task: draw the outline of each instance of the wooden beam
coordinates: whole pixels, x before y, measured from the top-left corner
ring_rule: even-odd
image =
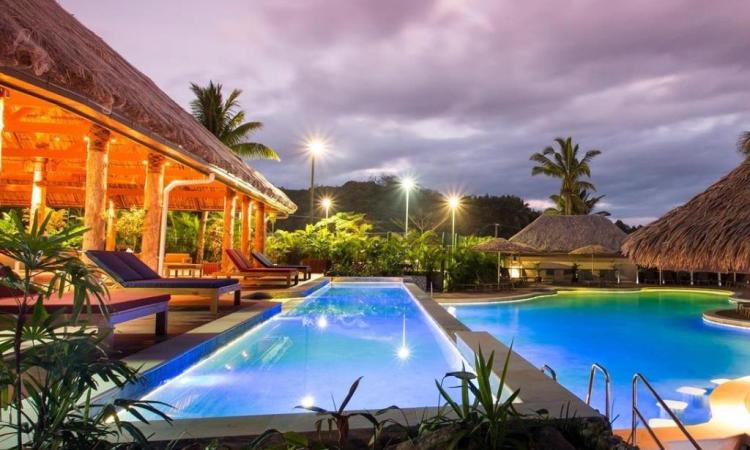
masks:
[[[86,122],[82,120],[70,121],[70,123],[48,122],[30,122],[18,120],[10,120],[6,123],[7,131],[18,133],[42,133],[54,135],[69,136],[76,137],[80,139],[87,135],[90,125]]]
[[[2,172],[3,146],[2,134],[4,130],[5,114],[5,98],[8,94],[6,89],[0,86],[0,175]]]
[[[111,198],[109,201],[108,199],[107,219],[106,242],[105,249],[108,251],[114,251],[116,247],[117,223],[117,211],[116,211],[114,202]]]
[[[236,192],[233,190],[227,187],[224,203],[224,216],[223,229],[222,252],[222,271],[226,273],[230,273],[232,264],[226,252],[227,249],[233,249],[234,233],[234,222],[236,207]]]
[[[265,252],[266,228],[265,203],[255,201],[254,209],[255,219],[254,242],[254,250],[261,253]]]
[[[87,141],[88,145],[87,151],[84,208],[84,227],[88,230],[83,236],[82,250],[103,250],[105,246],[105,234],[106,212],[108,161],[110,131],[98,125],[92,125]]]
[[[33,224],[35,218],[38,224],[43,220],[46,215],[47,203],[47,172],[48,160],[45,158],[34,158],[33,162],[30,210],[30,216],[29,227]]]
[[[148,160],[144,192],[144,208],[145,212],[143,230],[143,238],[141,248],[141,260],[155,271],[158,265],[158,260],[162,207],[162,202],[164,187],[165,158],[161,154],[155,153],[149,153]]]
[[[247,195],[243,195],[241,199],[241,230],[240,247],[241,251],[244,255],[249,256],[250,240],[250,233],[251,225],[250,227],[251,213],[251,199]]]
[[[205,237],[209,211],[201,211],[200,215],[198,233],[196,247],[196,264],[201,264],[203,261],[205,250]]]

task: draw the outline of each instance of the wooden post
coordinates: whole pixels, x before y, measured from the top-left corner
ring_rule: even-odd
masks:
[[[207,224],[208,217],[209,211],[201,211],[200,215],[198,233],[196,247],[196,264],[202,264],[204,256],[205,250],[205,236]]]
[[[88,231],[83,235],[82,250],[103,250],[105,246],[105,230],[106,218],[105,214],[107,194],[108,155],[109,149],[110,131],[97,125],[92,125],[89,135],[86,139],[87,145],[86,174],[84,209],[84,226]]]
[[[241,252],[248,257],[250,246],[250,236],[251,204],[251,200],[247,195],[243,195],[241,201],[241,233],[240,244]]]
[[[48,159],[43,157],[34,157],[33,162],[32,188],[30,210],[29,227],[33,224],[35,217],[39,225],[45,219],[47,204],[46,198],[47,194],[47,173]]]
[[[2,135],[4,128],[4,121],[5,101],[5,97],[8,96],[8,91],[4,88],[0,86],[0,173],[2,173],[2,146],[3,142],[2,139]]]
[[[155,153],[149,153],[147,161],[147,166],[144,191],[144,215],[143,236],[140,256],[142,261],[154,270],[157,270],[161,227],[162,199],[164,187],[164,181],[165,159],[162,155]]]
[[[265,250],[266,226],[265,205],[261,202],[255,202],[255,227],[254,244],[253,249],[258,252],[263,253]]]
[[[230,273],[232,265],[228,255],[226,253],[226,249],[233,249],[234,231],[234,222],[236,207],[235,208],[236,193],[235,191],[227,187],[224,203],[223,233],[222,248],[222,271],[225,273]]]
[[[106,242],[105,249],[108,251],[114,251],[116,247],[117,223],[117,212],[114,205],[114,201],[110,199],[108,202],[107,219],[107,227]]]

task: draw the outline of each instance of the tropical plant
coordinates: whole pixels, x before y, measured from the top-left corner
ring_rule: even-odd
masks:
[[[117,234],[118,249],[123,250],[128,249],[139,253],[142,240],[144,220],[145,220],[145,209],[135,207],[128,210],[123,210],[118,213]]]
[[[529,159],[537,164],[532,169],[532,175],[544,174],[561,180],[560,195],[563,205],[563,214],[568,215],[574,214],[574,204],[576,194],[583,190],[592,191],[596,190],[593,183],[580,179],[585,176],[590,177],[591,173],[589,164],[593,158],[600,154],[599,150],[587,150],[583,157],[579,159],[579,144],[573,144],[571,136],[565,139],[557,137],[555,141],[559,147],[559,151],[551,146],[547,147],[542,151],[533,154]]]
[[[572,215],[585,215],[593,213],[593,212],[597,205],[606,195],[594,196],[588,191],[584,189],[576,193],[572,198],[573,203],[572,210]],[[549,215],[560,215],[564,214],[565,208],[565,199],[561,196],[556,194],[549,197],[555,203],[555,207],[548,208],[543,212]],[[595,213],[596,214],[606,216],[611,214],[607,211],[602,210]]]
[[[80,261],[70,250],[69,243],[82,235],[85,229],[73,226],[50,234],[48,228],[52,215],[48,214],[41,222],[35,216],[27,228],[17,212],[12,212],[9,217],[14,227],[13,232],[0,234],[0,253],[19,262],[22,271],[19,276],[7,268],[1,268],[0,285],[18,304],[18,314],[0,314],[0,328],[14,331],[0,336],[0,353],[13,355],[9,360],[0,360],[0,376],[5,388],[13,390],[13,401],[9,406],[10,416],[0,427],[15,435],[18,448],[50,449],[67,448],[110,448],[108,441],[125,432],[138,442],[145,443],[146,437],[131,423],[121,421],[115,412],[120,408],[127,408],[137,419],[146,420],[138,410],[145,410],[168,419],[148,402],[119,400],[101,404],[92,404],[91,395],[100,383],[107,382],[120,386],[135,380],[136,372],[124,363],[108,356],[101,343],[109,336],[89,331],[92,302],[96,303],[106,317],[106,290],[93,270]],[[48,313],[44,304],[51,296],[72,290],[73,304],[71,311]],[[53,274],[48,282],[40,282],[42,272]]]
[[[271,148],[263,144],[246,140],[249,135],[263,127],[263,123],[256,121],[245,122],[245,112],[241,110],[238,99],[242,91],[235,88],[225,99],[222,90],[222,85],[209,80],[208,86],[202,86],[192,83],[190,87],[195,97],[190,104],[192,114],[202,125],[235,153],[243,158],[280,160],[279,155]]]
[[[750,157],[750,131],[746,131],[740,134],[738,141],[738,151],[746,157]]]
[[[497,387],[493,389],[493,380],[495,376],[492,370],[495,356],[493,351],[486,359],[480,347],[474,358],[474,373],[466,370],[448,373],[441,381],[434,380],[442,399],[445,403],[436,417],[428,420],[423,424],[423,431],[428,432],[453,424],[459,425],[448,448],[480,448],[489,449],[514,448],[526,448],[531,438],[519,426],[519,419],[524,418],[515,408],[513,404],[519,394],[519,389],[508,393],[506,383],[512,349],[511,345],[504,362]],[[460,383],[460,399],[454,399],[444,386],[447,379],[457,379]],[[445,413],[451,411],[452,416]]]

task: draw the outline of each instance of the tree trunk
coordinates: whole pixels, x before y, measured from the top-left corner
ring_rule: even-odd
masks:
[[[200,214],[199,226],[198,231],[196,247],[196,264],[201,264],[203,261],[205,250],[205,236],[209,211],[201,211]]]

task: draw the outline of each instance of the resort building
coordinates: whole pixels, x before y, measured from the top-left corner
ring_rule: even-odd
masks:
[[[593,214],[589,215],[542,215],[512,237],[509,241],[528,246],[534,249],[523,254],[511,255],[506,263],[511,276],[541,277],[543,282],[560,283],[571,283],[575,271],[578,281],[607,280],[613,282],[636,281],[636,266],[620,253],[621,246],[627,236],[621,229],[604,216]]]
[[[278,189],[234,154],[150,80],[54,1],[38,2],[5,2],[0,15],[0,207],[27,207],[32,215],[41,216],[50,208],[82,208],[87,232],[83,240],[83,250],[114,250],[117,225],[117,210],[135,207],[145,209],[141,259],[154,269],[161,268],[167,210],[224,212],[223,248],[233,248],[235,220],[241,221],[239,246],[245,255],[251,247],[263,251],[267,219],[271,216],[284,217],[296,210],[296,206]],[[223,268],[227,270],[229,262],[224,255]]]

